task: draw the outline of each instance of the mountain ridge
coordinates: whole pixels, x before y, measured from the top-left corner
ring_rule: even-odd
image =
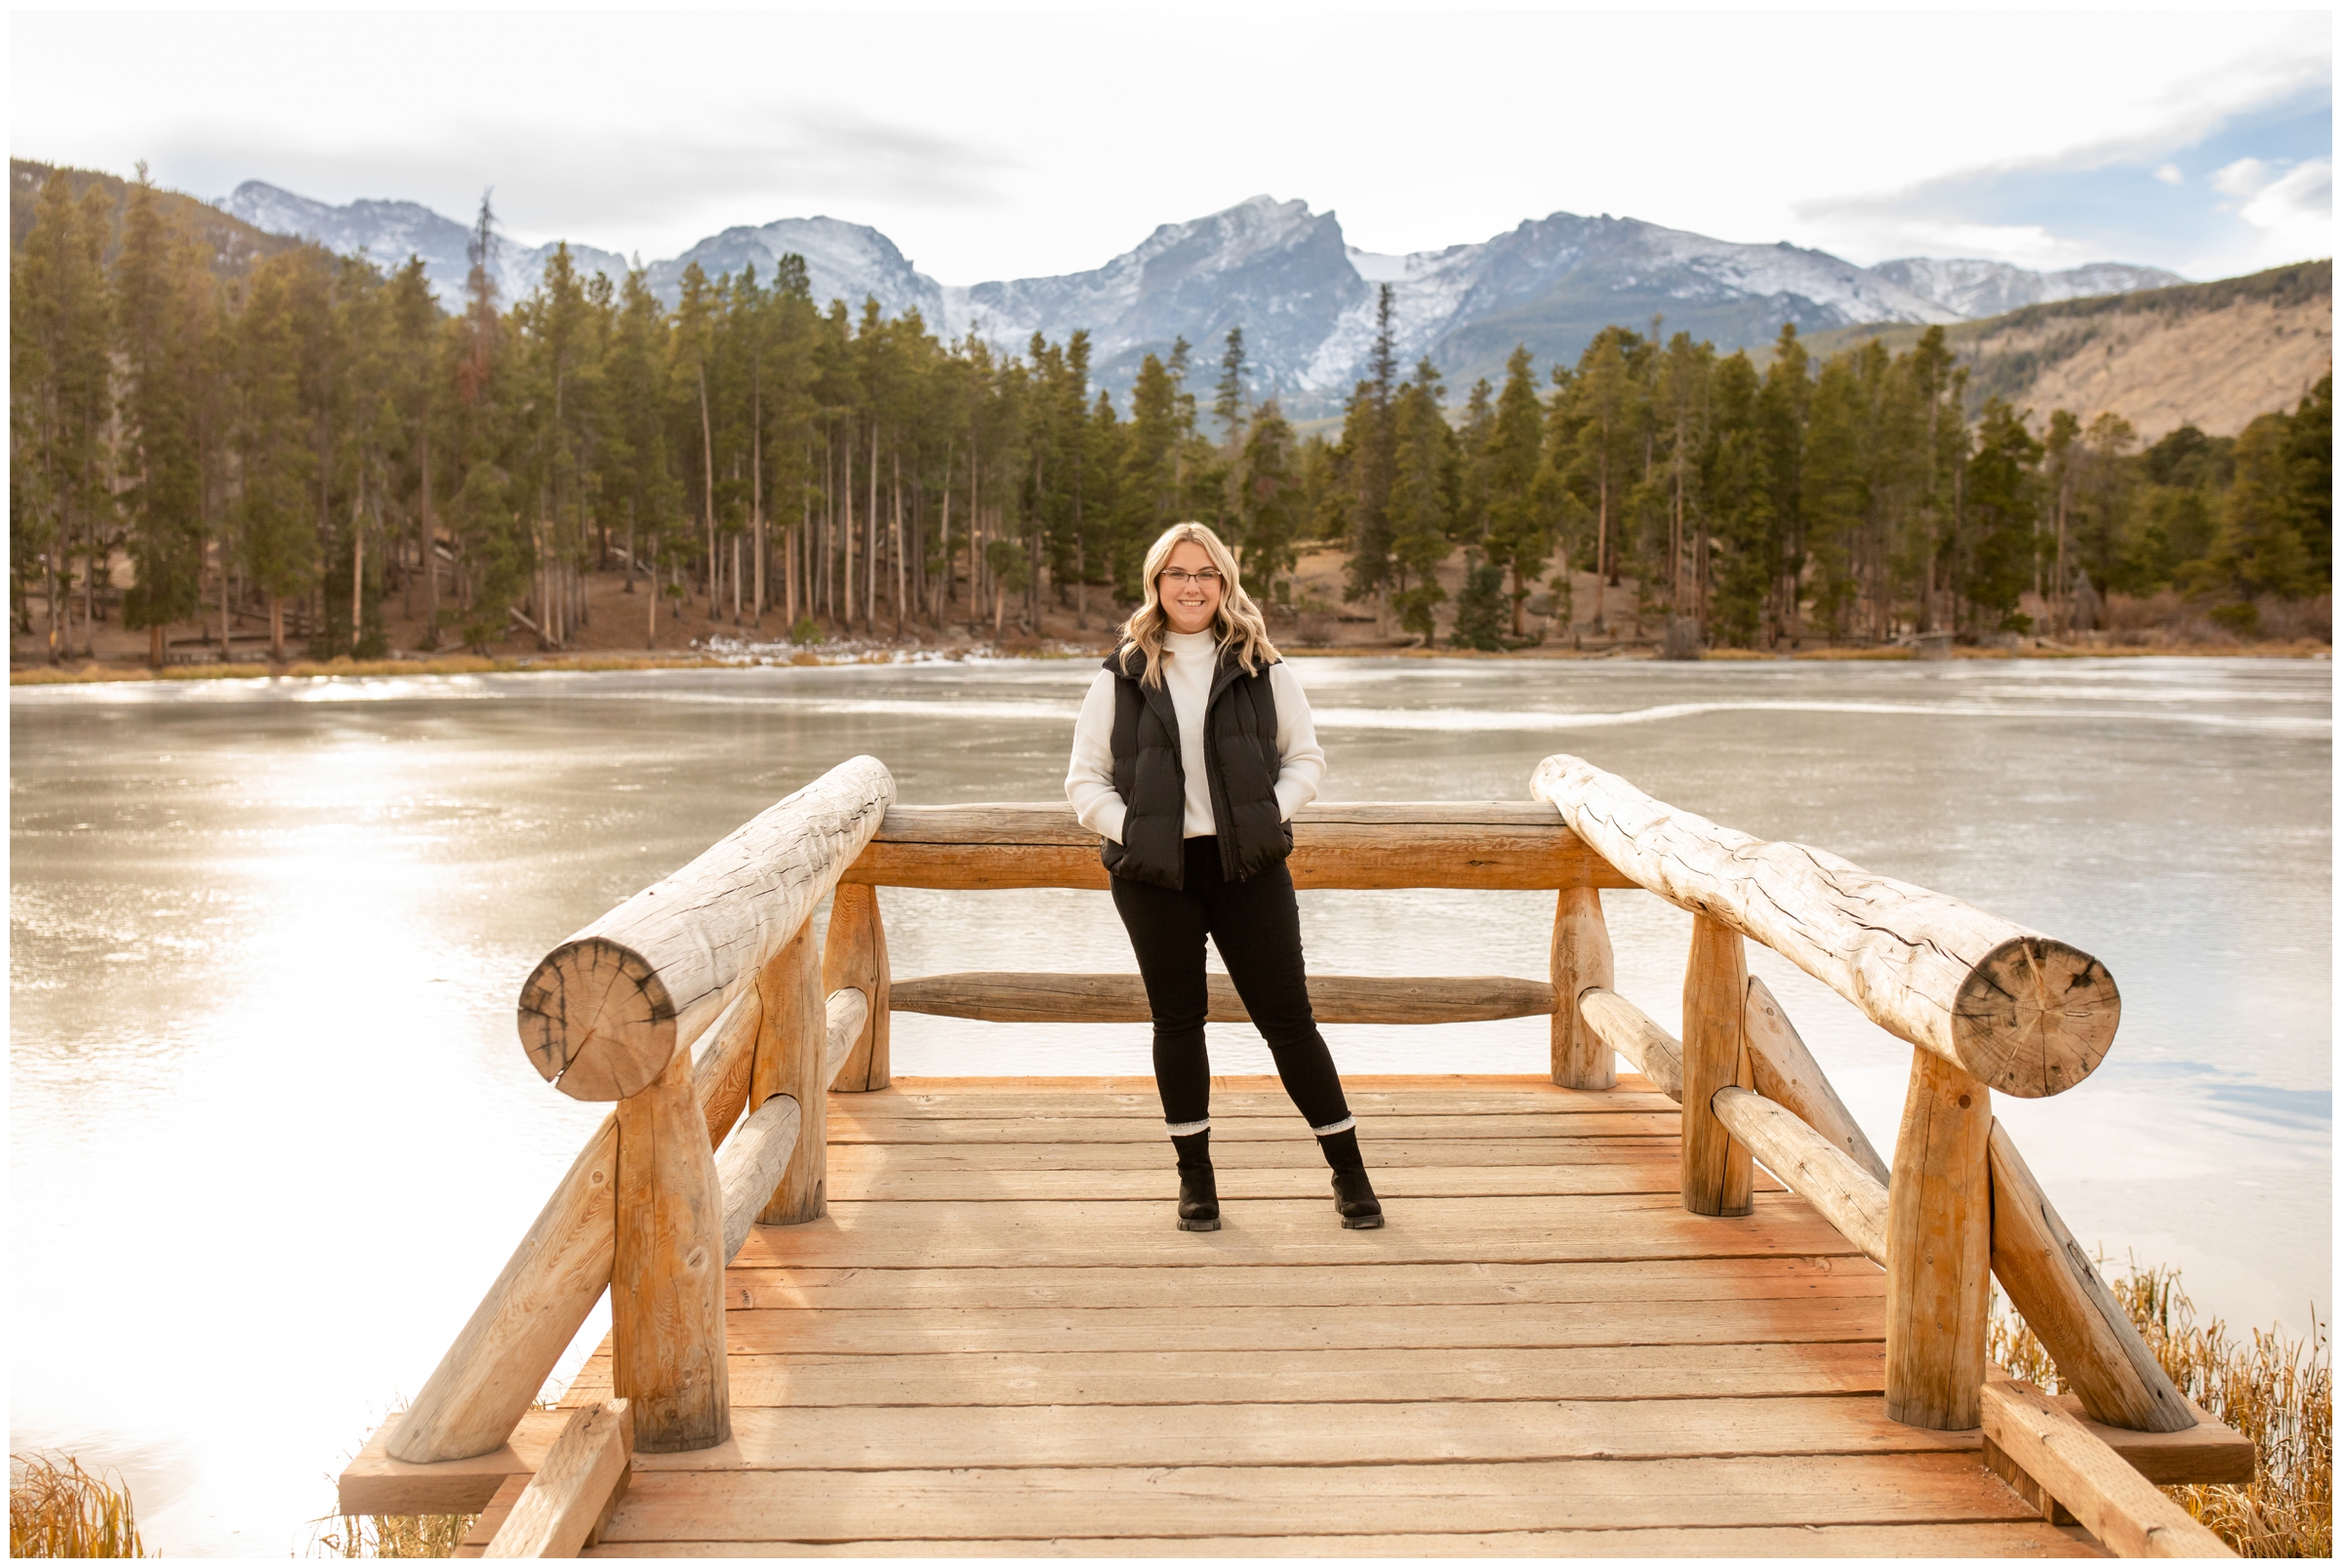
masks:
[[[1373,342],[1378,286],[1393,285],[1395,348],[1405,364],[1428,357],[1457,387],[1498,374],[1515,342],[1541,360],[1571,361],[1603,326],[1661,318],[1664,331],[1686,330],[1726,351],[1768,343],[1786,323],[1809,333],[1876,323],[1951,324],[2025,304],[2184,282],[2163,269],[2109,261],[2048,274],[1978,259],[1903,258],[1866,268],[1817,249],[1727,241],[1629,218],[1554,213],[1481,241],[1393,257],[1350,247],[1335,212],[1313,213],[1306,201],[1258,194],[1213,215],[1158,226],[1130,250],[1080,272],[952,285],[921,272],[880,229],[822,216],[729,227],[645,268],[651,287],[671,304],[693,261],[711,277],[752,264],[769,279],[784,253],[804,256],[817,300],[875,298],[889,317],[914,311],[946,339],[975,332],[1003,350],[1019,352],[1034,332],[1059,341],[1079,327],[1091,333],[1095,379],[1110,391],[1126,388],[1147,353],[1165,354],[1180,337],[1199,348],[1243,326],[1256,395],[1278,395],[1302,418],[1330,413],[1359,377]],[[216,205],[260,229],[306,238],[391,264],[412,250],[449,301],[466,274],[468,227],[413,202],[362,201],[336,207],[251,180]],[[497,274],[505,299],[525,296],[557,247],[505,242]],[[613,252],[571,244],[580,270],[622,274],[626,261]]]

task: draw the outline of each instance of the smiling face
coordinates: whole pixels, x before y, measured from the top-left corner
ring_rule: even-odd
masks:
[[[1192,540],[1183,540],[1171,550],[1157,583],[1159,600],[1171,630],[1185,634],[1209,630],[1221,607],[1224,585],[1216,580],[1197,582],[1192,574],[1216,570],[1208,550]],[[1189,574],[1184,580],[1176,574]]]

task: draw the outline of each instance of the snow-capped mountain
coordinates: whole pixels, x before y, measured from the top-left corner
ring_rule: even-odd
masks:
[[[1108,387],[1127,383],[1147,352],[1167,353],[1179,336],[1196,347],[1198,360],[1215,357],[1229,326],[1242,326],[1257,396],[1319,390],[1333,383],[1312,378],[1309,368],[1345,319],[1371,308],[1373,290],[1351,265],[1335,216],[1312,214],[1306,203],[1259,196],[1208,218],[1159,227],[1136,248],[1094,271],[947,289],[947,321],[955,336],[974,326],[985,339],[1015,351],[1037,331],[1058,342],[1078,327],[1091,332],[1093,374]]]
[[[2099,262],[2053,272],[2033,271],[2003,262],[1972,259],[1944,260],[1914,258],[1881,262],[1870,270],[1968,319],[1996,315],[2036,303],[2174,286],[2187,281],[2178,275],[2156,267],[2113,262]]]
[[[946,289],[915,269],[889,238],[875,228],[825,217],[785,219],[756,227],[735,227],[699,242],[675,259],[652,262],[645,270],[654,292],[670,304],[678,298],[685,269],[696,261],[710,279],[753,265],[760,280],[770,285],[782,257],[793,252],[804,259],[814,299],[826,305],[832,299],[843,299],[857,313],[865,298],[875,298],[889,318],[917,310],[932,329],[944,330]]]
[[[2109,262],[2046,274],[1988,261],[1907,259],[1866,268],[1817,250],[1729,242],[1631,219],[1555,213],[1481,242],[1393,257],[1348,246],[1336,215],[1262,194],[1202,219],[1160,226],[1132,250],[1090,271],[951,287],[921,272],[878,229],[821,216],[727,229],[645,269],[655,291],[671,305],[693,261],[712,278],[752,265],[768,281],[786,253],[804,257],[817,301],[875,299],[889,317],[914,310],[940,335],[954,340],[972,329],[1005,352],[1021,352],[1035,331],[1056,342],[1086,328],[1097,383],[1119,394],[1149,352],[1166,354],[1183,336],[1194,349],[1197,381],[1208,381],[1228,328],[1243,327],[1255,396],[1279,395],[1302,418],[1332,413],[1362,372],[1374,338],[1379,284],[1393,285],[1395,348],[1404,367],[1428,356],[1457,389],[1483,376],[1496,379],[1514,344],[1525,344],[1540,363],[1573,362],[1593,336],[1611,323],[1687,332],[1727,351],[1768,343],[1788,322],[1806,332],[1878,321],[1945,323],[2001,312],[2023,304],[2182,282],[2161,269]],[[251,181],[218,205],[262,229],[313,238],[343,255],[363,251],[387,265],[417,254],[451,305],[466,277],[467,226],[412,202],[365,201],[335,207]],[[503,245],[498,279],[507,302],[533,290],[554,246]],[[572,244],[579,269],[622,276],[626,262],[613,252]]]
[[[362,252],[387,269],[402,264],[409,256],[419,256],[442,302],[453,308],[469,276],[469,226],[414,202],[363,200],[337,207],[296,194],[258,181],[248,181],[214,205],[230,215],[268,232],[314,240],[339,255],[353,256]],[[500,238],[493,269],[502,301],[507,304],[532,293],[558,247],[558,242],[530,247]],[[615,280],[625,276],[626,261],[617,254],[572,243],[572,261],[583,273],[606,272]]]

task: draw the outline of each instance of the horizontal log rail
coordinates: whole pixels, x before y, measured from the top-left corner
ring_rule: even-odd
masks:
[[[858,756],[776,804],[668,877],[628,899],[556,946],[534,970],[519,993],[518,1025],[523,1045],[541,1074],[572,1097],[595,1102],[621,1100],[647,1087],[671,1059],[678,1042],[694,1039],[804,924],[875,831],[894,797],[894,781],[877,759]]]
[[[1416,888],[1542,890],[1633,886],[1554,815],[1532,801],[1485,804],[1426,803],[1307,806],[1294,814],[1290,874],[1299,889],[1390,889]],[[893,806],[842,879],[850,884],[936,889],[1108,888],[1098,835],[1078,824],[1069,805],[984,804],[943,807]]]
[[[959,972],[894,982],[891,998],[895,1010],[982,1021],[1043,1024],[1145,1023],[1151,1017],[1142,980],[1138,975],[1027,972]],[[1308,987],[1314,1016],[1320,1024],[1424,1025],[1545,1016],[1555,1011],[1555,989],[1547,983],[1502,977],[1386,978],[1312,975]],[[1228,976],[1208,975],[1209,1023],[1247,1023],[1250,1016]]]
[[[1944,1059],[1990,1088],[2030,1098],[2059,1094],[2088,1076],[2109,1050],[2120,1019],[2120,996],[2110,973],[2089,954],[1939,893],[1872,873],[1811,845],[1760,840],[1669,806],[1577,757],[1556,754],[1538,766],[1532,787],[1589,846],[1636,885],[1771,947],[1855,1005],[1888,1031]]]

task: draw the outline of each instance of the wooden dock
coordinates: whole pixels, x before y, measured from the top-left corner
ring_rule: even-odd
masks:
[[[1882,1409],[1884,1274],[1793,1194],[1761,1176],[1755,1215],[1727,1221],[1685,1214],[1678,1199],[1677,1106],[1633,1076],[1608,1093],[1565,1090],[1534,1077],[1353,1078],[1351,1097],[1391,1222],[1377,1232],[1337,1228],[1318,1152],[1273,1079],[1222,1079],[1213,1106],[1226,1226],[1213,1235],[1172,1228],[1174,1183],[1152,1084],[1145,1079],[918,1079],[830,1103],[828,1216],[795,1227],[758,1226],[726,1278],[733,1440],[696,1453],[634,1456],[632,1481],[590,1554],[2097,1555],[2078,1530],[2049,1525],[1981,1463],[1979,1433],[1930,1431],[1890,1421]],[[588,1407],[612,1393],[606,1342],[562,1403]],[[489,1540],[526,1477],[514,1477],[473,1532]]]
[[[2227,1555],[2227,1548],[2157,1485],[2249,1480],[2252,1445],[2185,1400],[2059,1216],[1993,1109],[1994,1096],[2055,1096],[2084,1081],[2111,1048],[2121,1006],[2111,974],[2083,949],[1804,845],[1763,842],[1665,805],[1576,757],[1541,763],[1529,802],[1313,806],[1296,814],[1290,868],[1298,888],[1542,889],[1555,893],[1549,977],[1312,975],[1312,998],[1326,1021],[1421,1025],[1537,1015],[1551,1019],[1551,1074],[1350,1080],[1387,1226],[1342,1230],[1316,1145],[1272,1079],[1223,1080],[1214,1099],[1223,1228],[1178,1231],[1173,1162],[1151,1079],[892,1079],[891,1014],[1089,1026],[1148,1016],[1136,976],[1006,971],[893,978],[878,897],[884,888],[1103,887],[1096,841],[1062,805],[903,807],[875,758],[845,761],[552,948],[520,986],[515,1025],[532,1065],[564,1095],[613,1105],[422,1388],[342,1475],[345,1513],[474,1513],[477,1554],[1071,1555]],[[1911,1075],[1890,1168],[1744,956],[1751,940],[1784,954],[1911,1048]],[[1601,890],[1635,888],[1693,912],[1679,1039],[1617,990]],[[2066,1394],[2008,1378],[1986,1358],[1993,1280],[2048,1351]],[[605,1294],[613,1330],[556,1409],[531,1402]]]

